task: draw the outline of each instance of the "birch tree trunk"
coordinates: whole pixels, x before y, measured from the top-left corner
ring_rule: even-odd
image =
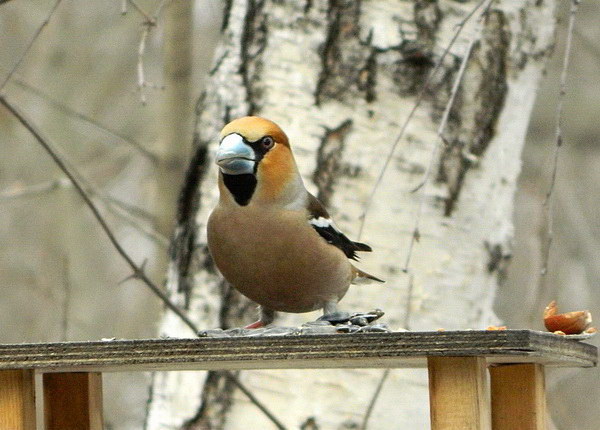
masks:
[[[224,11],[223,39],[217,51],[207,90],[198,104],[194,157],[182,195],[168,281],[174,299],[187,306],[201,328],[236,326],[252,320],[254,307],[227,286],[214,268],[206,248],[205,221],[217,198],[216,173],[212,159],[220,128],[232,118],[253,114],[275,120],[288,134],[307,187],[325,203],[343,231],[356,240],[363,209],[402,123],[406,119],[427,77],[440,58],[459,24],[479,1],[394,1],[308,0],[304,2],[256,0],[228,0]],[[545,61],[551,49],[554,29],[554,2],[529,0],[495,1],[482,22],[471,18],[433,79],[390,164],[368,214],[362,239],[373,247],[374,253],[363,258],[360,267],[388,280],[384,287],[352,287],[340,308],[354,311],[382,307],[386,312],[385,321],[395,330],[408,323],[414,330],[482,328],[498,322],[492,310],[495,293],[510,257],[513,199],[527,123]],[[238,378],[290,428],[357,428],[382,372],[373,370],[264,371],[241,372]],[[148,429],[265,429],[273,427],[266,417],[220,373],[156,373],[147,418]],[[371,428],[428,428],[427,380],[424,371],[394,371],[386,384],[371,420]],[[444,138],[447,143],[434,161],[431,179],[421,192],[411,192],[423,179],[437,141],[436,131],[468,45],[475,40]],[[408,274],[402,271],[421,202],[420,241],[415,246]],[[161,334],[187,337],[190,333],[169,313],[163,318]],[[318,315],[280,315],[276,324],[297,325]]]

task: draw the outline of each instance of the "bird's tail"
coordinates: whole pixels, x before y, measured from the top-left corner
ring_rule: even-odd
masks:
[[[372,275],[365,272],[353,266],[352,267],[353,277],[352,284],[360,285],[362,284],[371,283],[372,280],[377,282],[384,283],[385,281]]]

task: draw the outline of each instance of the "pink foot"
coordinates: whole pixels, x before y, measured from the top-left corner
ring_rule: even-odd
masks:
[[[244,327],[246,329],[255,329],[265,327],[265,325],[263,321],[259,320],[255,322]]]

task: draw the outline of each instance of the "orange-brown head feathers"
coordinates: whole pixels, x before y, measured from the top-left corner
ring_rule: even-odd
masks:
[[[279,126],[273,122],[267,119],[255,116],[248,116],[233,120],[224,127],[221,132],[221,138],[222,138],[232,133],[236,133],[242,136],[248,141],[253,142],[265,136],[271,136],[276,142],[289,147],[289,142],[287,136]]]
[[[216,161],[220,167],[223,188],[222,193],[226,187],[230,194],[239,205],[244,206],[252,201],[268,204],[275,203],[286,205],[297,198],[299,191],[305,191],[293,157],[287,136],[278,125],[271,121],[260,117],[250,116],[234,120],[225,126],[221,132],[221,143],[217,152]]]

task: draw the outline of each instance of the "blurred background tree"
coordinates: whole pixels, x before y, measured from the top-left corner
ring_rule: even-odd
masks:
[[[164,278],[176,199],[192,146],[194,104],[202,92],[220,32],[223,3],[215,2],[140,0],[136,3],[146,16],[129,3],[126,14],[121,15],[122,2],[87,2],[63,0],[2,92],[29,115],[87,180],[121,241],[140,263],[148,259],[147,269],[157,281]],[[0,109],[0,244],[0,282],[4,289],[0,307],[0,342],[79,340],[112,337],[156,337],[161,316],[161,304],[136,282],[118,283],[130,274],[73,190],[49,159],[6,111]],[[555,235],[547,277],[539,277],[546,222],[542,204],[548,184],[554,141],[554,116],[566,20],[559,20],[558,44],[538,97],[523,155],[523,166],[516,202],[516,226],[512,261],[499,285],[496,314],[511,327],[541,328],[541,310],[554,297],[564,309],[589,308],[598,315],[600,294],[593,286],[600,280],[595,256],[600,250],[596,211],[600,203],[594,193],[600,159],[594,143],[598,134],[600,43],[600,5],[583,1],[578,19],[565,112],[565,143],[560,159],[554,206]],[[599,419],[595,406],[600,393],[599,370],[574,373],[558,369],[550,374],[550,410],[558,428],[594,429]],[[0,6],[0,31],[4,49],[0,50],[0,83],[5,79],[56,2],[12,0]],[[150,375],[120,374],[106,377],[106,426],[117,430],[143,427]],[[138,51],[145,36],[143,56],[146,105],[140,103]],[[419,384],[418,375],[386,386]],[[416,309],[412,329],[425,328]],[[450,2],[465,11],[477,3]],[[565,18],[569,2],[560,2],[559,15]],[[341,223],[356,227],[356,213]],[[157,12],[156,26],[143,25]],[[294,135],[302,123],[286,128]],[[308,148],[302,157],[314,159]],[[404,115],[393,113],[400,123]],[[411,221],[404,234],[410,236]],[[375,257],[364,264],[377,264]]]

